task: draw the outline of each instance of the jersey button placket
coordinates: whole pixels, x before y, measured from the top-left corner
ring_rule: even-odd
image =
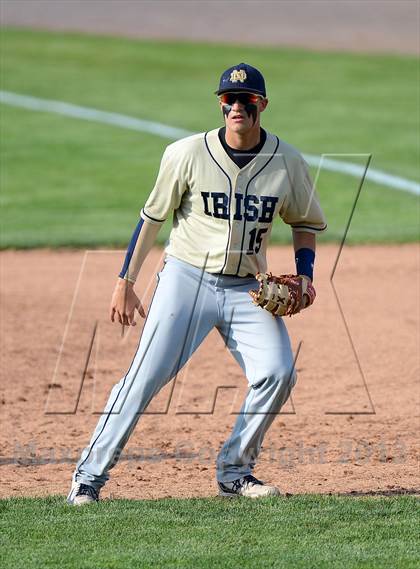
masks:
[[[232,251],[234,255],[233,265],[231,269],[235,271],[236,270],[237,260],[236,258],[239,253],[240,247],[240,236],[241,232],[242,222],[238,220],[235,220],[235,216],[237,205],[236,193],[241,193],[241,183],[243,176],[239,172],[234,180],[232,201],[230,205],[231,234],[230,247],[230,251]],[[240,211],[242,208],[242,203],[241,205]]]

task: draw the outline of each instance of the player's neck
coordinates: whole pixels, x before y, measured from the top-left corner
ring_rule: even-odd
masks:
[[[239,150],[249,150],[253,148],[259,144],[261,135],[260,124],[258,120],[253,127],[249,131],[245,133],[238,133],[226,128],[225,137],[226,142],[228,146],[234,149]]]

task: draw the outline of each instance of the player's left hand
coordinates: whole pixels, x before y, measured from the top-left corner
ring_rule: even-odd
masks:
[[[259,289],[250,291],[250,294],[255,304],[267,310],[274,316],[294,315],[311,305],[316,297],[316,293],[311,281],[308,277],[301,275],[281,275],[278,277],[274,276],[270,273],[257,273],[256,278],[259,282]]]

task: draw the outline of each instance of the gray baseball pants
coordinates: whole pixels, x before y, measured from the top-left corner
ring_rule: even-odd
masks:
[[[221,482],[229,482],[251,473],[257,459],[265,433],[287,399],[296,380],[293,356],[287,331],[283,320],[254,305],[248,293],[250,289],[258,287],[255,278],[243,278],[211,274],[168,255],[158,281],[135,356],[125,376],[114,386],[88,446],[84,449],[75,471],[73,479],[100,489],[109,478],[109,471],[116,463],[136,424],[152,399],[179,371],[214,327],[219,331],[231,353],[243,370],[248,382],[249,388],[231,435],[222,447],[217,458],[217,479]]]

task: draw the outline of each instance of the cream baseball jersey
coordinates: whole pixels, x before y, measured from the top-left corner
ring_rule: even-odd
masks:
[[[164,153],[155,185],[141,212],[141,217],[147,222],[161,224],[173,213],[173,225],[166,251],[170,255],[212,273],[243,276],[267,271],[266,252],[273,222],[279,216],[296,231],[317,233],[326,229],[326,222],[310,178],[307,165],[298,151],[269,132],[262,150],[245,167],[239,168],[227,154],[220,141],[218,134],[218,129],[179,140],[167,147]]]

